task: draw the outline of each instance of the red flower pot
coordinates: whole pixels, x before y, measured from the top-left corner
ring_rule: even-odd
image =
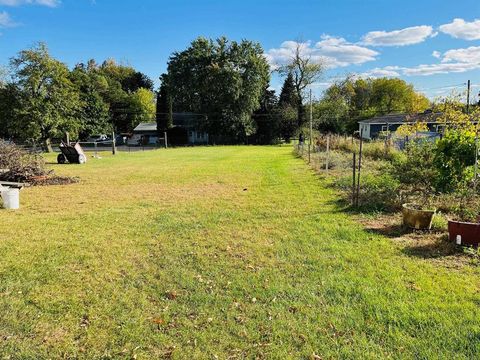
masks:
[[[480,223],[473,223],[454,221],[448,221],[448,228],[450,241],[454,242],[458,245],[466,245],[478,247],[480,240]]]

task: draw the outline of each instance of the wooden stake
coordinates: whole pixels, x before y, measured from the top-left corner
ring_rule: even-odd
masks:
[[[115,155],[116,155],[116,144],[115,133],[113,130],[112,135],[112,154]]]

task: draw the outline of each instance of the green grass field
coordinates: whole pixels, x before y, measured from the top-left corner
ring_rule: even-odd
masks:
[[[17,212],[0,211],[0,359],[88,358],[145,359],[171,358],[176,359],[350,359],[400,358],[405,359],[472,359],[480,357],[480,271],[478,267],[467,265],[448,267],[403,251],[393,240],[365,230],[336,205],[336,195],[287,147],[207,147],[174,149],[107,156],[84,165],[51,165],[58,175],[79,176],[82,182],[73,185],[29,188],[22,191],[22,209]]]

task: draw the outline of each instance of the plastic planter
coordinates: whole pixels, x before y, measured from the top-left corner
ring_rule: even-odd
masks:
[[[410,228],[420,230],[430,230],[432,225],[432,221],[436,211],[435,209],[431,210],[423,210],[420,206],[413,204],[403,204],[402,208],[403,220],[404,225]]]
[[[448,228],[450,241],[454,242],[458,245],[474,246],[478,247],[480,240],[480,223],[474,223],[455,221],[448,221]]]

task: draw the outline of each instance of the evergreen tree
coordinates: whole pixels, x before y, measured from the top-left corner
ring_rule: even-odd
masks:
[[[267,86],[260,100],[260,109],[255,112],[253,116],[257,126],[256,137],[257,143],[262,144],[273,144],[277,142],[281,136],[281,118],[278,111],[278,100],[274,90],[269,90]]]
[[[288,142],[293,135],[295,131],[298,127],[299,120],[298,119],[298,112],[299,100],[295,86],[293,76],[290,72],[287,76],[282,87],[279,99],[278,108],[278,115],[281,121],[280,130],[281,137]]]
[[[168,90],[163,82],[157,94],[156,114],[157,128],[159,136],[163,136],[163,132],[164,132],[171,128],[173,125],[172,102],[168,94]]]
[[[287,106],[291,106],[295,108],[298,106],[298,98],[295,87],[294,83],[293,74],[289,73],[283,84],[281,92],[279,98],[279,106],[282,107]]]

